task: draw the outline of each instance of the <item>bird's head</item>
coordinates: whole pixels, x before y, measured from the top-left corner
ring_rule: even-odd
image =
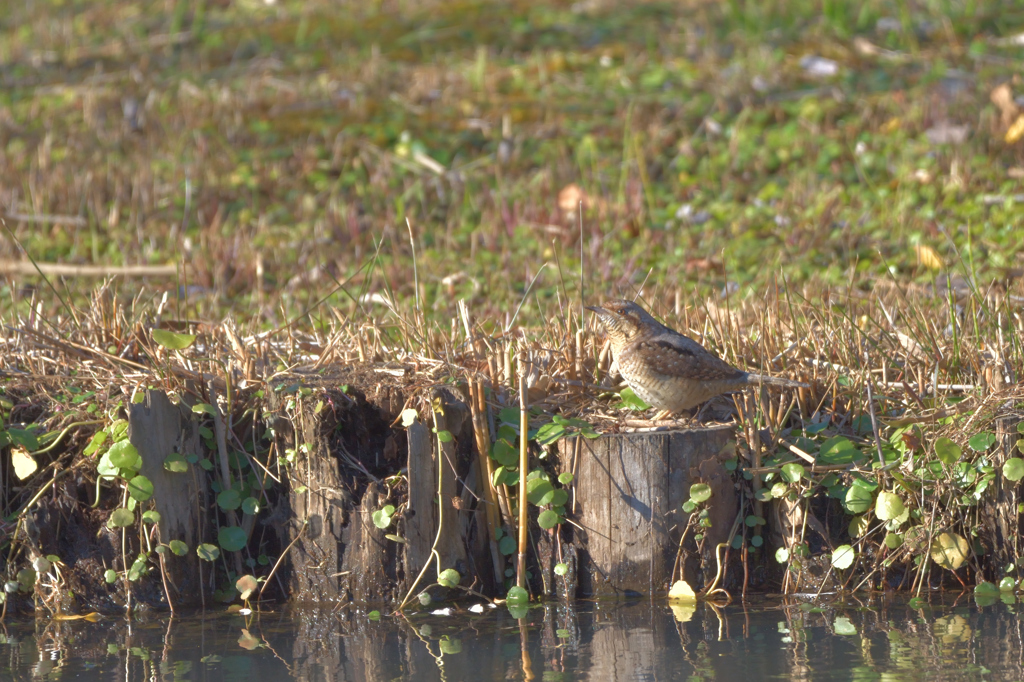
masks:
[[[613,300],[605,303],[601,306],[588,306],[587,309],[595,312],[605,328],[613,346],[613,351],[616,351],[644,332],[660,328],[660,324],[636,303],[624,300]]]

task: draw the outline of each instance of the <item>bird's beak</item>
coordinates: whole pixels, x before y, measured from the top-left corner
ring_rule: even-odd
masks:
[[[586,309],[596,313],[600,315],[603,314],[608,314],[608,311],[603,308],[599,306],[585,306]]]

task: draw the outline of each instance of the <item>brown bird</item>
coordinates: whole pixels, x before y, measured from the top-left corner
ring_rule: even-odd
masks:
[[[601,306],[587,306],[589,310],[595,312],[606,329],[620,374],[638,397],[666,413],[687,410],[713,397],[751,385],[763,384],[790,388],[807,387],[804,383],[747,372],[733,367],[710,352],[694,340],[663,325],[635,303],[624,300],[612,300]]]

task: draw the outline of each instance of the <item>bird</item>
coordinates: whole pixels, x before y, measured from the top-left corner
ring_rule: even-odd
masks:
[[[696,341],[660,323],[639,305],[628,300],[612,300],[600,306],[587,306],[600,320],[611,343],[612,354],[622,377],[638,398],[662,411],[656,419],[692,408],[716,396],[748,386],[761,384],[791,388],[809,387],[805,383],[748,372],[735,368],[706,349]]]

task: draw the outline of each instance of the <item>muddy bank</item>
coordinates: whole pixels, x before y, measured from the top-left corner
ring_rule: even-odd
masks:
[[[110,391],[100,418],[72,429],[41,456],[45,439],[31,430],[8,425],[4,460],[6,508],[4,565],[9,609],[69,613],[218,605],[273,600],[323,604],[394,605],[468,596],[503,597],[514,583],[516,474],[508,448],[516,445],[518,409],[508,389],[486,385],[483,408],[466,382],[419,381],[409,367],[370,366],[332,375],[296,375],[229,388],[195,382],[170,395],[161,389]],[[1019,485],[1001,472],[1017,453],[1018,417],[996,419],[981,464],[949,475],[975,476],[977,522],[970,536],[935,510],[942,500],[964,504],[937,475],[931,488],[914,490],[901,470],[859,459],[848,465],[779,464],[778,456],[752,465],[749,434],[734,423],[627,433],[622,419],[601,434],[548,408],[530,412],[529,592],[537,598],[662,595],[680,578],[699,591],[715,586],[734,597],[758,592],[955,587],[1006,578],[1006,565],[1017,557]],[[28,393],[6,392],[8,424],[40,422],[45,416]],[[898,492],[903,508],[888,521],[879,510]],[[841,564],[841,546],[855,552],[856,561]],[[39,467],[20,482],[27,456]],[[443,578],[454,569],[458,584]]]

